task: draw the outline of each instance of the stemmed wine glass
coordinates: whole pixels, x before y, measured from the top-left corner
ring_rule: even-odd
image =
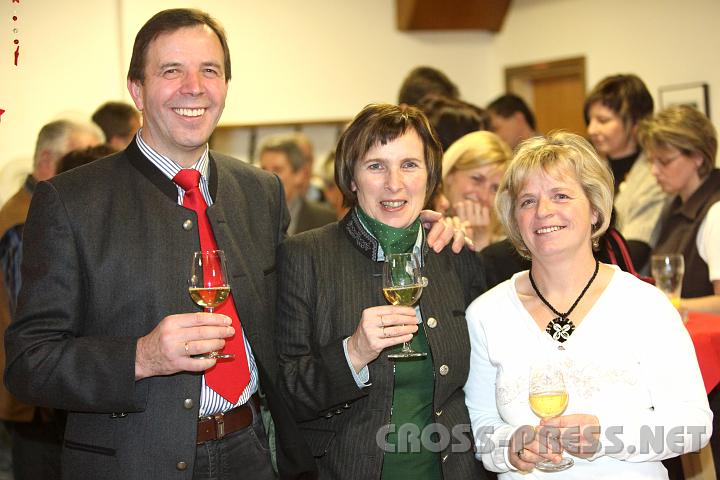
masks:
[[[534,413],[543,419],[548,419],[558,416],[566,409],[568,402],[568,395],[561,370],[557,364],[550,361],[536,363],[530,368],[529,391],[529,400],[530,406]],[[566,470],[575,463],[571,458],[563,457],[560,463],[554,463],[546,459],[536,464],[535,468],[544,472],[554,472]]]
[[[203,308],[210,313],[228,299],[230,292],[230,286],[227,280],[227,270],[225,254],[222,250],[210,250],[206,251],[197,251],[193,253],[190,277],[188,283],[190,296],[194,303]],[[223,359],[234,358],[234,354],[214,351],[195,356],[195,358],[216,359]]]
[[[677,309],[680,305],[681,292],[684,273],[684,258],[682,254],[668,254],[666,255],[652,255],[651,260],[651,273],[656,282],[657,288],[664,292]]]
[[[421,275],[419,258],[413,253],[403,253],[399,254],[388,254],[385,258],[383,280],[383,293],[387,301],[392,305],[413,306],[420,298],[423,288],[427,286],[427,279]],[[395,359],[427,357],[427,352],[418,352],[411,348],[408,342],[404,342],[400,351],[389,354],[388,358]]]

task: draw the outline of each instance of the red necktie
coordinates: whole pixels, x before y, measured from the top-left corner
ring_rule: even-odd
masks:
[[[215,308],[214,312],[224,314],[231,318],[235,333],[233,337],[227,339],[223,352],[235,354],[235,359],[220,361],[213,367],[205,372],[206,385],[234,405],[250,381],[250,375],[242,331],[233,298],[232,292],[226,302]],[[200,172],[194,169],[182,169],[172,180],[184,190],[183,206],[193,210],[197,213],[197,218],[201,251],[218,249],[209,219],[206,213],[207,205],[199,188]]]

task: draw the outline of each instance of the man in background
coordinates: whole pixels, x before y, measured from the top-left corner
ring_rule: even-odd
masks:
[[[107,144],[117,151],[124,150],[130,142],[141,125],[141,118],[140,114],[132,105],[122,102],[107,102],[97,109],[92,116],[92,120],[100,127],[105,135]]]
[[[21,284],[20,263],[22,256],[22,232],[36,183],[55,176],[59,161],[67,152],[101,144],[104,140],[103,134],[97,126],[91,123],[83,123],[67,120],[59,120],[47,124],[40,130],[35,147],[32,173],[28,177],[19,191],[5,203],[0,211],[0,258],[2,269],[0,280],[0,333],[4,333],[10,322],[16,299]],[[22,403],[9,393],[3,383],[0,387],[0,416],[10,433],[14,476],[15,480],[32,479],[60,479],[60,456],[64,425],[64,413],[51,409],[39,408]],[[0,346],[0,366],[5,368],[5,348]]]
[[[329,207],[318,202],[307,200],[306,196],[312,171],[312,164],[307,155],[303,153],[297,134],[282,134],[270,137],[264,141],[260,148],[259,163],[262,169],[276,174],[282,182],[288,207],[290,212],[290,224],[288,228],[288,233],[293,234],[320,227],[336,220],[335,212]]]
[[[526,139],[537,135],[535,118],[529,107],[521,97],[513,94],[506,94],[497,98],[486,107],[490,115],[491,130],[499,136],[514,150],[519,143]]]
[[[422,98],[431,93],[454,99],[459,99],[460,93],[457,86],[441,71],[432,67],[426,66],[419,66],[410,71],[404,80],[400,88],[398,96],[398,103],[413,106],[418,106]]]

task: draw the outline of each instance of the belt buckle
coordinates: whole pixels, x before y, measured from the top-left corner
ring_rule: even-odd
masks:
[[[214,422],[215,420],[217,435],[217,439],[222,439],[225,435],[224,419],[224,415],[225,414],[221,413],[214,416],[213,417]]]

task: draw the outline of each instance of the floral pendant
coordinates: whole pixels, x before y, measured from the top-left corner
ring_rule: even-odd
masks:
[[[569,339],[570,335],[574,332],[575,326],[569,318],[557,317],[548,323],[545,331],[555,340],[562,343]]]

